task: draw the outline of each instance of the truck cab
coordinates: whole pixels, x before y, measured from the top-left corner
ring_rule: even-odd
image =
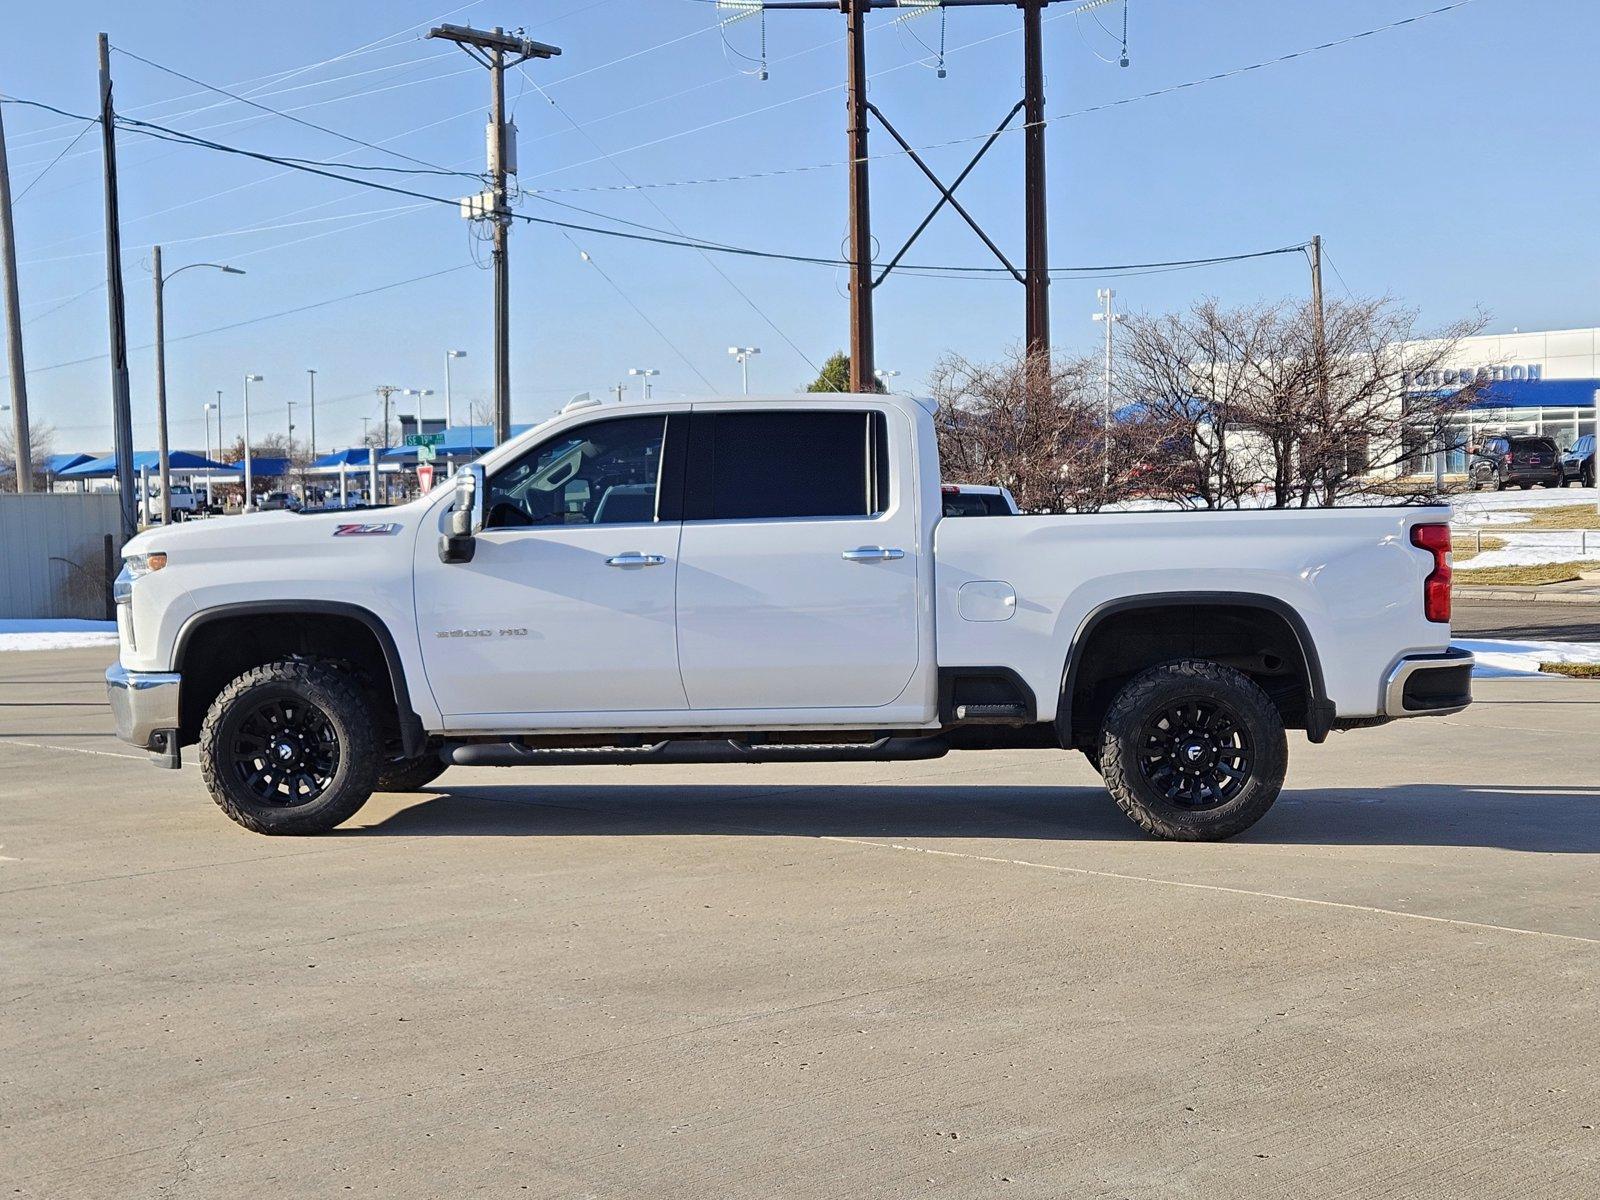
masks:
[[[317,832],[350,817],[376,788],[419,788],[447,767],[612,762],[898,761],[989,748],[1079,749],[1101,770],[1118,802],[1146,830],[1166,837],[1229,837],[1260,817],[1281,786],[1287,727],[1320,741],[1335,729],[1458,709],[1470,701],[1470,657],[1448,647],[1448,513],[1428,508],[1215,514],[1151,513],[1013,517],[999,524],[947,518],[930,408],[903,396],[807,396],[576,406],[488,454],[431,494],[382,512],[249,515],[135,538],[118,595],[122,657],[107,679],[122,733],[170,766],[195,744],[213,797],[235,821],[262,832]]]

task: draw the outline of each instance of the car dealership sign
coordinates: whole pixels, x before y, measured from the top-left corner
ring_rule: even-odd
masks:
[[[1405,386],[1419,388],[1433,388],[1451,386],[1463,386],[1503,381],[1539,381],[1542,377],[1542,364],[1537,364],[1519,365],[1497,365],[1468,368],[1404,372]]]

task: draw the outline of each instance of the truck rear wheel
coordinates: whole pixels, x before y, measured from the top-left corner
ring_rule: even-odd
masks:
[[[288,659],[252,668],[228,684],[213,702],[202,725],[198,748],[203,777],[215,802],[234,821],[252,831],[267,834],[308,834],[329,831],[356,813],[373,792],[381,762],[377,731],[382,725],[362,681],[330,663]]]
[[[1209,661],[1185,660],[1147,669],[1127,683],[1112,702],[1101,731],[1099,753],[1104,781],[1119,807],[1145,831],[1160,838],[1189,841],[1226,839],[1248,829],[1268,811],[1282,789],[1288,749],[1281,714],[1260,687],[1242,672]]]

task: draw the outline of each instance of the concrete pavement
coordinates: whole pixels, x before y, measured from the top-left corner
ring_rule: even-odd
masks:
[[[162,773],[110,738],[98,680],[106,651],[0,655],[0,1177],[15,1196],[454,1196],[847,1197],[1592,1196],[1599,1176],[1600,782],[1594,763],[1600,684],[1562,680],[1487,682],[1466,714],[1292,744],[1289,786],[1273,812],[1242,840],[1214,846],[1147,842],[1118,814],[1080,756],[1016,751],[901,765],[452,770],[422,795],[376,797],[346,829],[319,839],[264,839],[231,826],[206,797],[196,768]]]

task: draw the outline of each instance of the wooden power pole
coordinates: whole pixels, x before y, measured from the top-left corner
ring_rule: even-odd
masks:
[[[508,236],[511,220],[507,184],[508,173],[515,173],[514,146],[509,142],[504,107],[504,70],[530,58],[548,59],[560,55],[560,48],[525,39],[518,33],[508,34],[498,27],[488,32],[457,25],[442,24],[431,29],[427,37],[452,41],[489,69],[491,78],[491,122],[488,139],[490,188],[489,204],[473,211],[474,218],[488,220],[492,228],[494,283],[494,426],[497,445],[510,437]]]
[[[100,109],[104,173],[104,197],[113,433],[123,541],[136,535],[138,526],[133,467],[133,445],[127,350],[125,299],[122,276],[115,137],[115,118],[107,34],[98,34]]]
[[[873,308],[873,255],[870,210],[870,173],[868,157],[868,113],[865,18],[871,0],[840,0],[846,10],[848,138],[850,164],[849,187],[850,303],[850,392],[869,393],[876,389]]]
[[[4,128],[0,120],[0,277],[3,281],[8,353],[7,357],[14,424],[15,473],[18,493],[27,493],[33,491],[33,467],[22,335],[11,194]]]

